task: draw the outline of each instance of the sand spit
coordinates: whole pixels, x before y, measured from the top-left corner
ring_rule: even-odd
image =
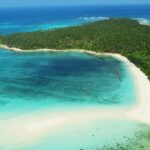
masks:
[[[146,124],[150,124],[150,107],[149,109],[150,103],[150,81],[149,81],[147,76],[138,68],[125,57],[118,54],[109,54],[107,55],[111,55],[116,58],[119,59],[124,62],[128,66],[129,70],[131,73],[133,77],[135,85],[136,91],[136,105],[129,111],[126,112],[127,116],[137,120],[138,121],[142,122]]]
[[[0,125],[0,147],[1,145],[7,148],[12,147],[16,147],[17,144],[19,147],[31,145],[34,143],[38,143],[41,139],[47,136],[54,137],[61,133],[68,128],[68,130],[74,131],[76,126],[80,128],[83,125],[87,124],[87,126],[94,121],[102,121],[102,122],[106,120],[119,120],[123,118],[128,119],[124,115],[126,110],[125,109],[121,109],[117,110],[114,108],[108,109],[101,109],[96,106],[92,106],[94,107],[87,107],[89,108],[81,107],[77,108],[75,107],[69,110],[69,111],[64,108],[65,109],[59,108],[59,107],[54,110],[49,109],[43,110],[39,110],[36,112],[30,112],[23,114],[19,116],[15,116],[11,118],[3,120],[3,121]],[[119,111],[120,113],[117,112]]]

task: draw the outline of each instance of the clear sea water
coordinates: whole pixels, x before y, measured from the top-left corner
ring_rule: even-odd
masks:
[[[8,34],[16,32],[26,32],[38,30],[42,30],[56,28],[64,27],[82,24],[85,23],[97,20],[107,19],[111,17],[124,17],[135,18],[139,20],[142,24],[146,24],[149,25],[150,21],[150,5],[134,5],[124,6],[118,5],[116,6],[77,6],[45,7],[41,7],[19,8],[0,8],[0,34]]]
[[[134,135],[139,129],[137,124],[129,120],[108,119],[101,120],[101,117],[95,117],[95,111],[98,111],[104,108],[110,109],[115,108],[124,108],[134,106],[135,100],[135,91],[133,79],[127,67],[123,62],[111,57],[98,57],[79,52],[60,52],[50,53],[46,52],[32,53],[18,53],[7,50],[0,49],[0,150],[50,150],[78,150],[83,149],[90,150],[94,150],[105,145],[116,145],[117,143],[125,143],[128,138],[134,137]],[[51,125],[51,121],[54,122],[60,121],[64,117],[68,117],[66,121],[67,123],[59,126],[59,124]],[[26,130],[26,126],[32,126],[33,123],[33,130],[30,131]],[[40,137],[39,135],[38,128],[34,124],[40,125]],[[52,127],[52,130],[46,130],[48,126]],[[49,123],[46,126],[42,123]],[[70,119],[68,115],[72,115]],[[59,119],[55,121],[55,117]],[[41,135],[43,131],[45,134]],[[89,108],[95,108],[92,110]]]
[[[26,54],[22,53],[17,53],[4,50],[0,50],[0,62],[1,66],[0,71],[0,101],[1,111],[9,106],[18,107],[17,105],[31,105],[33,101],[33,103],[51,105],[57,103],[58,104],[64,103],[69,104],[96,105],[113,105],[115,106],[120,105],[124,106],[126,105],[133,104],[135,99],[134,84],[131,75],[128,70],[126,65],[120,61],[111,57],[101,57],[91,56],[87,54],[78,52],[72,52],[42,53],[30,53]]]

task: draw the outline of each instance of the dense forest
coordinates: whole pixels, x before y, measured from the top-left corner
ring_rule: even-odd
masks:
[[[139,24],[138,21],[125,18],[119,18],[117,19],[112,19],[94,22],[78,26],[71,27],[44,31],[40,31],[25,33],[17,33],[12,35],[0,36],[0,43],[6,45],[10,47],[15,47],[28,50],[29,49],[38,49],[42,48],[57,49],[61,50],[66,49],[82,49],[94,51],[99,52],[110,52],[119,53],[127,57],[147,74],[150,80],[150,26],[142,25]]]

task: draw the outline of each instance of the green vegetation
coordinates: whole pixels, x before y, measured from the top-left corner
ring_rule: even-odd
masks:
[[[3,36],[0,37],[0,42],[11,47],[15,47],[28,50],[29,49],[38,49],[42,48],[57,49],[82,49],[94,51],[99,52],[110,52],[119,53],[127,57],[147,74],[150,80],[150,26],[140,25],[136,20],[126,19],[127,18],[121,19],[113,19],[95,22],[78,26],[59,29],[43,31],[39,31],[27,33],[19,33],[11,35]]]

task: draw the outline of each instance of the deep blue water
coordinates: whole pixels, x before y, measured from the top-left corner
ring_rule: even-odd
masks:
[[[65,27],[69,26],[76,25],[92,21],[106,19],[110,17],[123,17],[136,18],[140,20],[140,22],[141,22],[145,24],[149,24],[150,16],[150,5],[136,5],[124,6],[119,5],[115,6],[73,6],[49,7],[17,8],[0,8],[0,34],[5,34],[17,32],[23,32],[39,30],[44,29],[48,29],[61,27]]]

